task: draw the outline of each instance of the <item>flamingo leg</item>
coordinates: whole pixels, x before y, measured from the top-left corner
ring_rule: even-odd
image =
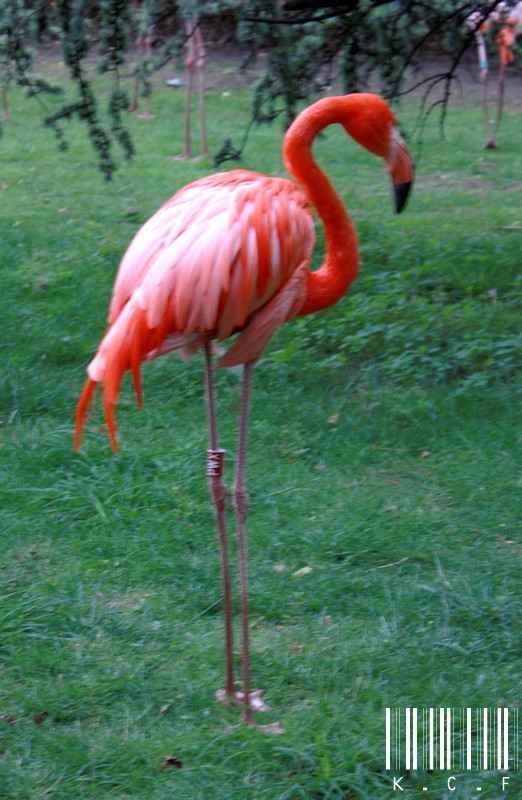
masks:
[[[225,517],[227,490],[223,478],[224,450],[218,449],[218,442],[212,372],[212,363],[210,346],[207,342],[205,346],[205,380],[208,424],[209,430],[209,448],[207,452],[207,461],[206,472],[211,496],[214,504],[216,523],[220,548],[225,634],[225,687],[224,691],[225,699],[234,698],[233,640],[231,583],[230,566]]]
[[[195,31],[196,65],[198,73],[199,118],[200,130],[200,148],[202,156],[207,156],[209,152],[206,132],[205,109],[205,101],[204,97],[205,87],[205,69],[207,61],[207,53],[203,37],[199,24]]]
[[[495,147],[494,134],[492,128],[493,123],[490,117],[488,94],[489,73],[488,68],[483,68],[481,71],[480,77],[482,101],[486,128],[486,141],[483,149],[490,149]]]
[[[186,86],[184,106],[184,149],[182,153],[174,157],[175,160],[183,160],[191,157],[190,125],[191,99],[192,94],[194,69],[196,58],[196,50],[194,40],[194,33],[198,21],[193,19],[186,22],[185,29],[186,33],[187,55],[185,63],[186,65]]]
[[[151,27],[144,39],[143,52],[143,60],[151,58],[153,38],[153,27]],[[155,117],[151,112],[151,98],[150,94],[147,94],[145,100],[145,112],[139,115],[139,119],[150,119]]]
[[[498,96],[497,115],[495,127],[495,138],[498,134],[499,130],[503,112],[504,105],[505,83],[505,68],[506,66],[504,62],[501,62],[499,69],[498,88]]]
[[[249,504],[249,498],[245,483],[245,471],[250,401],[251,376],[254,362],[250,361],[245,364],[241,399],[236,469],[233,487],[233,503],[236,520],[238,541],[239,559],[241,614],[242,644],[242,665],[243,689],[242,696],[243,704],[242,721],[251,724],[255,722],[251,705],[250,684],[249,636],[248,587],[246,521]]]
[[[0,94],[1,94],[2,108],[2,121],[9,121],[9,113],[7,99],[7,92],[3,89]]]

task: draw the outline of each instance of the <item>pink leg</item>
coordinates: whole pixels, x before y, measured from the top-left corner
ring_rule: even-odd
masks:
[[[225,515],[227,491],[223,479],[223,461],[224,451],[218,448],[217,426],[216,422],[210,346],[207,342],[205,349],[205,380],[207,404],[207,414],[209,430],[209,442],[210,446],[207,452],[207,467],[206,471],[210,491],[214,504],[217,528],[220,547],[224,613],[225,637],[225,698],[234,698],[233,648],[232,611],[230,567],[226,529]]]
[[[194,68],[196,61],[196,46],[194,40],[194,33],[197,28],[197,20],[193,19],[186,23],[185,27],[187,39],[187,55],[186,59],[187,77],[184,108],[184,149],[181,154],[174,156],[175,160],[182,160],[190,158],[191,154],[190,129],[190,115]]]
[[[504,104],[505,84],[505,64],[501,62],[499,69],[498,90],[498,96],[497,117],[495,127],[495,140],[498,134],[503,113]]]
[[[132,113],[138,110],[139,106],[139,85],[140,81],[138,76],[136,75],[134,82],[133,96],[131,104],[129,108],[129,113]],[[140,34],[137,38],[136,44],[138,49],[139,57],[140,61],[143,57],[143,36]]]
[[[250,690],[249,628],[246,523],[249,504],[249,498],[245,483],[245,474],[251,379],[254,362],[250,361],[244,365],[243,385],[241,400],[236,469],[233,487],[233,502],[237,528],[239,560],[242,640],[242,668],[243,690],[234,693],[234,698],[243,704],[241,721],[250,724],[255,724],[254,711],[269,711],[270,707],[262,700],[264,690]],[[278,721],[269,725],[259,726],[261,731],[271,734],[279,734],[285,732]]]
[[[139,115],[138,115],[140,119],[153,119],[155,115],[154,116],[151,112],[150,98],[150,94],[145,99],[145,112]]]
[[[242,716],[242,721],[250,724],[255,722],[250,700],[249,630],[248,599],[247,547],[245,527],[249,503],[249,497],[244,483],[249,413],[251,376],[254,362],[248,362],[244,367],[243,385],[241,401],[236,470],[233,488],[233,501],[236,518],[239,553],[242,639],[243,699],[244,704]]]
[[[139,79],[136,77],[134,80],[134,85],[131,105],[128,110],[130,114],[138,110],[139,106],[138,100],[139,90]]]
[[[1,90],[2,106],[2,120],[4,121],[8,121],[9,119],[9,114],[7,100],[7,94],[5,90]]]
[[[483,149],[490,149],[495,147],[494,136],[491,129],[492,123],[490,116],[488,97],[488,90],[489,72],[487,68],[482,68],[480,75],[480,79],[482,94],[482,102],[486,127],[486,141]]]
[[[148,33],[144,40],[144,59],[150,59],[152,54],[153,32],[153,28],[150,28]],[[151,112],[151,97],[149,93],[145,99],[145,112],[139,115],[139,119],[151,119],[155,117]]]
[[[205,111],[205,101],[204,97],[205,87],[205,69],[207,61],[207,53],[200,27],[198,26],[195,31],[196,61],[196,65],[198,72],[199,117],[200,131],[200,148],[202,157],[209,154],[206,132]]]

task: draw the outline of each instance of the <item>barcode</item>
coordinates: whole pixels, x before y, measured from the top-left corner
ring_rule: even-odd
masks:
[[[507,708],[385,708],[386,749],[386,770],[422,770],[426,771],[443,770],[517,770],[519,766],[519,710]]]

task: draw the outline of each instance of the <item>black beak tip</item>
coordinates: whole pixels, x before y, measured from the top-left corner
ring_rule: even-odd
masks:
[[[394,184],[395,208],[396,212],[399,213],[405,208],[412,184],[412,182],[408,182],[404,183]]]

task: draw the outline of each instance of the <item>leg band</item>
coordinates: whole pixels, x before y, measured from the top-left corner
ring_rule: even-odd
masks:
[[[225,450],[221,449],[214,450],[209,448],[206,452],[206,476],[209,478],[220,478],[223,476],[224,466],[224,460]]]

